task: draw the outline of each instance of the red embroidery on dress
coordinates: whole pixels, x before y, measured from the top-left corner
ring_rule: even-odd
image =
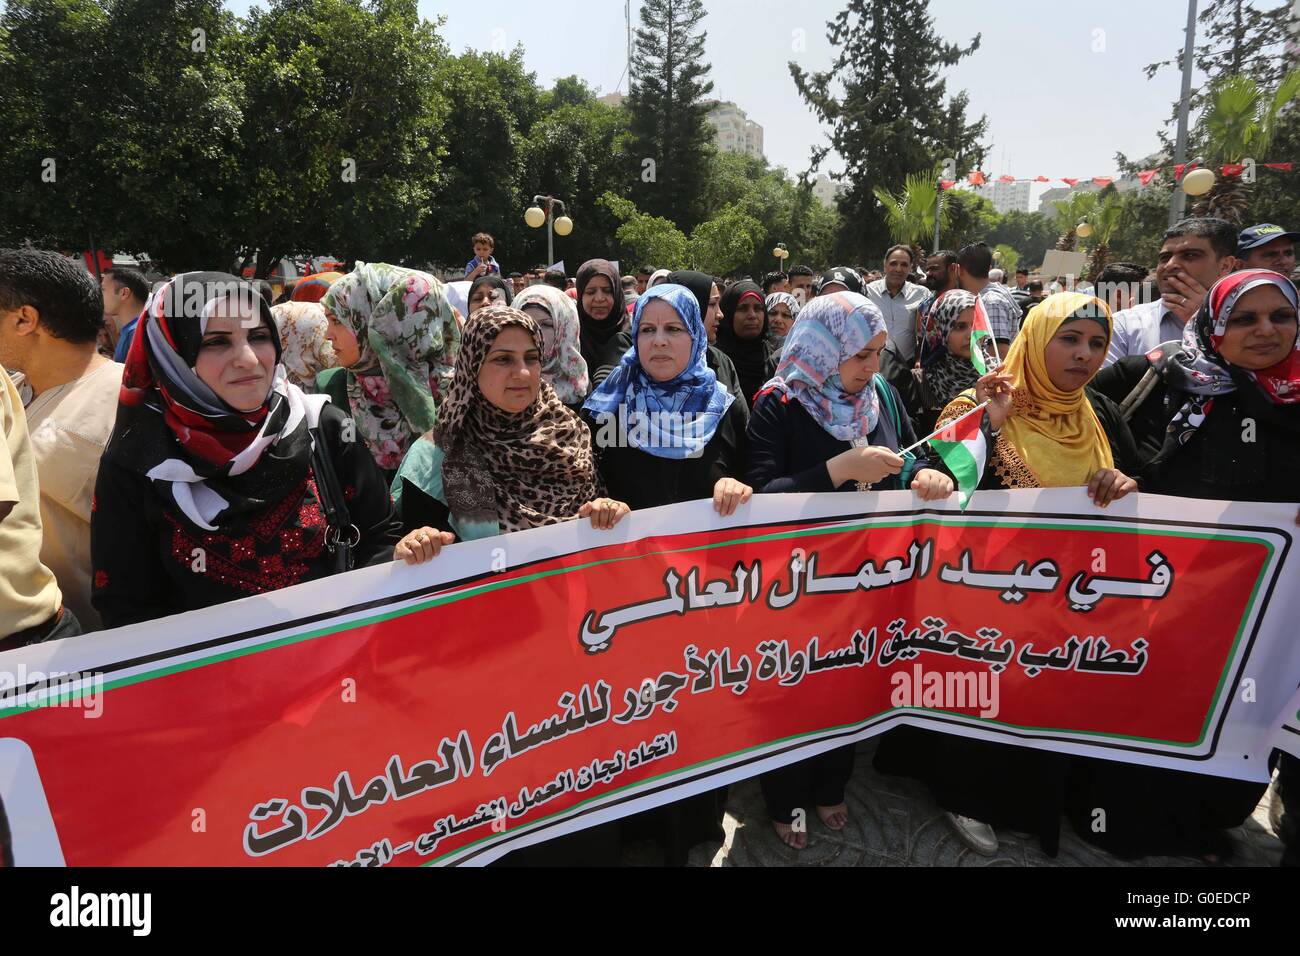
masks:
[[[94,575],[94,588],[102,590],[107,587],[109,579],[107,572],[103,570],[97,570]]]
[[[251,594],[280,589],[301,582],[323,550],[326,524],[320,509],[318,492],[314,480],[310,476],[274,506],[252,519],[238,536],[208,532],[195,537],[171,514],[166,515],[172,526],[172,558],[191,571],[195,548],[202,549],[204,561],[203,573],[216,583]]]

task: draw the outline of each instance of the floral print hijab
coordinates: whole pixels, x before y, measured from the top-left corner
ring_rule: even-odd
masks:
[[[348,382],[349,403],[357,429],[381,469],[395,471],[413,440],[436,426],[440,401],[450,384],[460,340],[460,328],[441,281],[426,273],[387,264],[357,263],[355,270],[333,283],[320,304],[355,332],[360,354]]]

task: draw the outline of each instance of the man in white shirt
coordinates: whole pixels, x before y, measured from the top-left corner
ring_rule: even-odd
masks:
[[[1161,296],[1152,302],[1115,313],[1111,340],[1105,367],[1128,355],[1145,354],[1163,342],[1181,340],[1185,325],[1199,310],[1209,289],[1216,281],[1237,268],[1237,232],[1229,222],[1212,218],[1187,218],[1166,231],[1155,276]]]
[[[928,297],[929,293],[926,287],[907,281],[915,267],[911,247],[904,245],[895,245],[889,249],[884,260],[884,274],[882,278],[866,285],[865,294],[881,311],[885,319],[889,337],[900,357],[910,365],[916,357],[917,309]]]
[[[100,288],[80,264],[52,252],[33,249],[0,249],[0,364],[23,373],[32,395],[25,408],[26,427],[39,481],[39,513],[43,534],[39,559],[55,576],[65,606],[72,611],[85,631],[99,630],[101,620],[91,604],[90,518],[99,462],[115,424],[123,367],[96,352],[96,337],[103,323],[103,301]]]

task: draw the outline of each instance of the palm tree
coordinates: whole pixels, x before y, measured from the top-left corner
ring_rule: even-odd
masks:
[[[1089,274],[1091,281],[1095,281],[1109,260],[1109,244],[1119,224],[1122,205],[1122,198],[1113,186],[1108,186],[1099,196],[1095,208],[1089,216],[1088,221],[1093,230],[1090,239],[1094,245],[1089,265]]]
[[[902,193],[892,194],[880,187],[875,187],[872,192],[884,208],[886,220],[893,241],[914,246],[924,246],[925,240],[934,235],[936,207],[940,206],[940,224],[946,225],[948,217],[947,196],[940,197],[937,171],[916,173],[907,175]]]
[[[1300,95],[1300,70],[1292,70],[1271,94],[1248,76],[1238,74],[1222,80],[1211,91],[1209,103],[1198,124],[1203,153],[1212,165],[1238,164],[1251,155],[1263,159],[1276,132],[1278,119],[1284,108]],[[1193,215],[1221,218],[1242,227],[1249,208],[1249,191],[1239,174],[1224,174],[1217,178],[1213,187],[1193,205]]]
[[[1077,225],[1088,216],[1096,205],[1097,193],[1082,191],[1072,193],[1064,200],[1052,203],[1056,213],[1053,221],[1060,234],[1056,248],[1065,251],[1073,251],[1075,247]]]

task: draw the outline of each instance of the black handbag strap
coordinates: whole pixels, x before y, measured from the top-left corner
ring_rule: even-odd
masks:
[[[353,565],[351,552],[360,541],[360,531],[353,523],[328,450],[319,429],[315,429],[311,431],[312,449],[312,464],[323,516],[327,525],[325,542],[327,550],[337,558],[341,570],[350,570]]]

